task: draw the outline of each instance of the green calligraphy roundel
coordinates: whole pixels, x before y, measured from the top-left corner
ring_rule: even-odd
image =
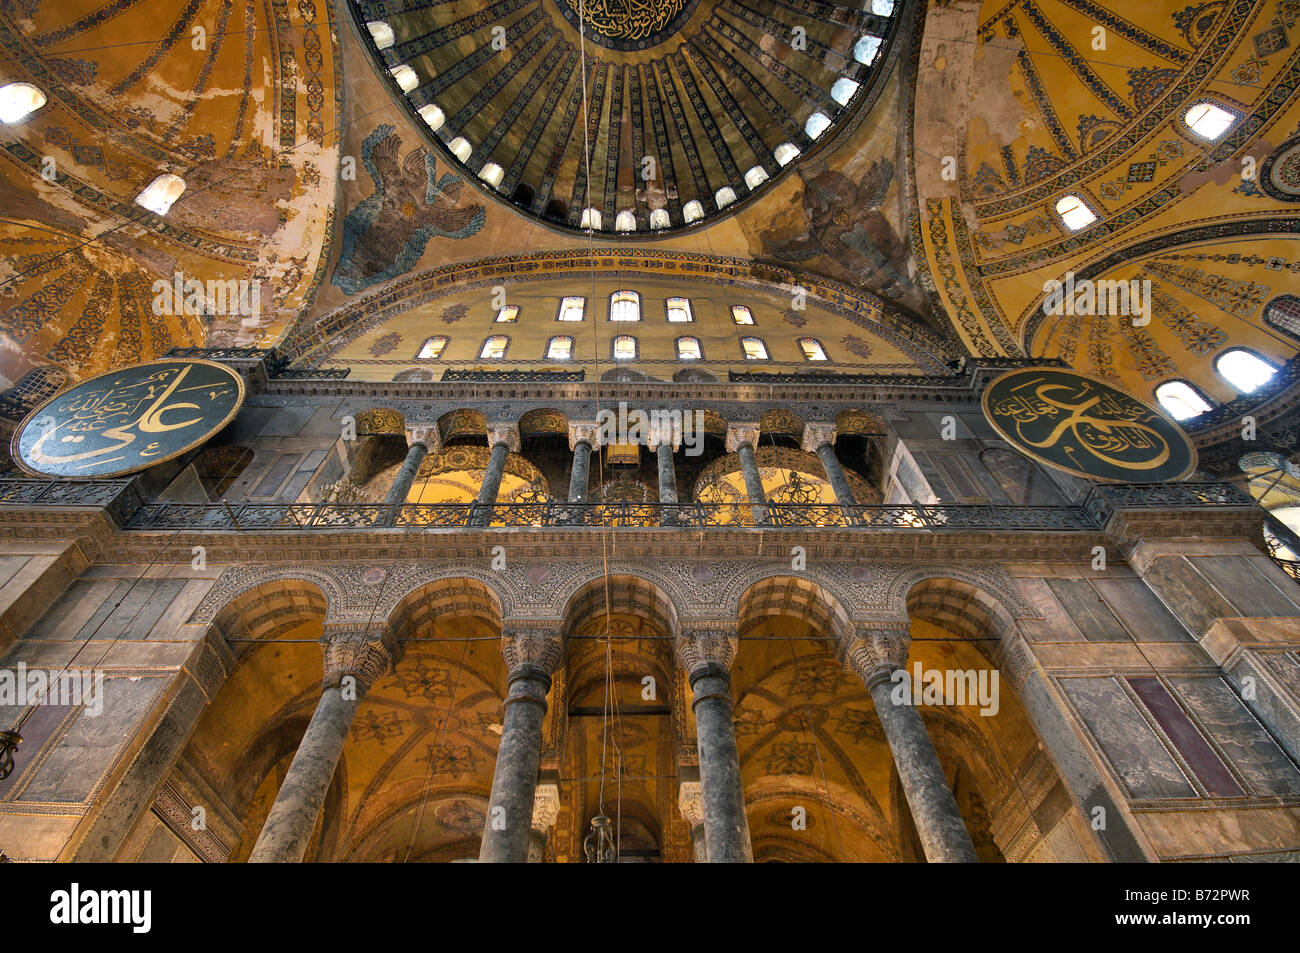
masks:
[[[82,382],[53,397],[27,416],[12,437],[11,456],[28,473],[71,479],[105,478],[131,474],[174,458],[194,448],[222,429],[236,415],[244,397],[244,383],[237,373],[223,365],[209,361],[163,360],[125,368]]]
[[[984,414],[995,430],[1020,451],[1042,463],[1079,477],[1110,482],[1146,483],[1179,481],[1196,470],[1196,452],[1183,430],[1166,415],[1125,392],[1099,380],[1056,368],[1027,368],[1005,372],[989,384],[983,395]]]

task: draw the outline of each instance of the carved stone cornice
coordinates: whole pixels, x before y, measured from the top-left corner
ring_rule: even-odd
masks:
[[[558,786],[554,783],[539,783],[536,788],[534,798],[534,805],[530,828],[538,833],[545,834],[557,821],[561,803]]]
[[[600,428],[595,422],[589,421],[570,422],[569,426],[569,446],[571,451],[575,450],[578,442],[587,442],[592,449],[600,447]]]
[[[364,692],[368,690],[378,678],[391,671],[396,660],[391,640],[383,629],[366,626],[328,626],[321,638],[324,673],[323,685],[327,688],[339,685],[342,678],[349,676],[355,677]]]
[[[408,446],[413,446],[417,443],[423,444],[429,454],[437,454],[441,449],[441,436],[436,424],[421,424],[417,425],[407,424],[406,431]]]
[[[829,444],[833,446],[837,435],[837,431],[835,425],[831,423],[806,423],[802,438],[802,449],[806,452],[816,452],[818,448],[824,444]]]
[[[704,821],[704,812],[702,798],[702,786],[700,781],[680,781],[678,787],[678,808],[681,815],[693,830],[701,826]]]
[[[549,675],[558,669],[563,659],[563,642],[557,630],[523,629],[505,629],[502,634],[501,645],[508,670],[513,672],[525,665],[530,665],[542,669]]]
[[[520,438],[517,423],[492,423],[487,426],[487,441],[490,449],[498,444],[505,444],[512,453],[518,453],[520,449]]]
[[[729,424],[726,435],[725,448],[728,453],[733,453],[737,451],[743,446],[748,446],[752,449],[757,448],[760,432],[760,426],[756,423],[750,424]]]
[[[707,664],[714,664],[725,670],[729,670],[734,661],[738,647],[738,634],[736,628],[714,629],[695,628],[681,630],[675,641],[675,649],[679,663],[684,671],[689,674]]]
[[[858,675],[869,688],[881,677],[888,677],[893,671],[906,665],[910,641],[907,621],[893,623],[872,623],[868,626],[858,626],[841,644],[839,654],[847,669]]]

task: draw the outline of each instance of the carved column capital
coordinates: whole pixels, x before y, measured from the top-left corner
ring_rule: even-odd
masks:
[[[683,818],[693,830],[701,826],[704,822],[703,794],[701,782],[697,781],[679,781],[678,804],[679,812]]]
[[[386,632],[379,628],[360,626],[328,626],[321,638],[324,673],[323,685],[327,688],[339,685],[344,677],[353,676],[365,692],[379,677],[391,671],[395,662],[395,652]]]
[[[534,805],[531,823],[532,830],[544,835],[557,821],[561,804],[558,786],[554,783],[539,783],[534,793]]]
[[[825,444],[833,445],[837,435],[837,431],[834,423],[809,423],[805,425],[802,440],[802,449],[807,452],[816,452],[819,447]]]
[[[571,451],[575,450],[578,442],[587,442],[592,449],[600,447],[600,429],[596,422],[589,421],[569,422],[569,446]]]
[[[841,643],[840,655],[847,668],[858,675],[870,688],[877,679],[889,676],[893,671],[906,665],[910,641],[907,622],[894,623],[875,623],[857,628]]]
[[[502,651],[509,671],[514,672],[527,664],[543,670],[550,676],[557,670],[563,658],[563,642],[556,631],[533,629],[507,629],[502,632]]]
[[[687,629],[680,632],[675,641],[675,647],[679,663],[688,675],[705,665],[712,664],[729,671],[734,661],[738,646],[738,637],[735,629]]]
[[[422,444],[430,455],[440,451],[441,447],[440,433],[436,424],[408,424],[406,428],[408,447],[418,443]]]
[[[513,423],[490,423],[487,428],[487,438],[489,449],[499,444],[505,444],[512,453],[520,452],[520,439],[517,425]]]
[[[725,447],[728,453],[736,452],[743,446],[748,446],[752,449],[757,447],[760,433],[760,428],[758,424],[728,424]]]
[[[675,427],[670,423],[665,422],[653,424],[647,432],[647,446],[650,451],[656,451],[661,444],[670,444],[675,453],[681,446],[681,427]]]

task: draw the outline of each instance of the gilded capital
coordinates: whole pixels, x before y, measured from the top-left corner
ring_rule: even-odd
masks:
[[[359,626],[329,626],[322,637],[324,676],[323,684],[327,687],[337,686],[344,677],[353,676],[364,690],[368,690],[379,677],[391,671],[395,660],[393,651],[382,629]]]
[[[683,819],[694,829],[702,825],[704,821],[704,812],[702,798],[702,784],[698,781],[681,781],[679,785],[678,808]]]
[[[505,629],[502,635],[501,646],[508,670],[512,672],[526,664],[532,665],[545,670],[549,676],[558,669],[563,658],[563,644],[558,632],[538,629]]]
[[[906,666],[910,640],[906,623],[891,624],[878,624],[857,629],[841,643],[841,657],[846,667],[870,685],[874,678]]]
[[[520,439],[517,425],[512,423],[507,424],[501,423],[488,424],[487,437],[489,449],[499,444],[505,444],[512,453],[520,452]]]
[[[816,452],[819,447],[825,444],[833,445],[837,435],[836,426],[832,423],[809,423],[805,425],[802,440],[802,449],[807,452]]]
[[[649,428],[646,439],[648,449],[655,452],[661,444],[670,445],[675,452],[681,446],[681,426],[674,427],[671,423],[665,422],[655,423]]]
[[[569,429],[569,446],[571,451],[575,450],[578,442],[586,442],[594,449],[600,446],[599,434],[601,429],[595,422],[587,421],[570,422]]]
[[[715,664],[728,671],[735,659],[738,646],[738,640],[735,630],[711,629],[682,630],[675,640],[675,647],[679,663],[688,674],[709,663]]]
[[[417,443],[422,444],[430,454],[438,453],[441,448],[440,434],[436,424],[412,424],[406,426],[406,432],[408,447],[413,446]]]
[[[727,430],[725,448],[728,453],[736,452],[743,446],[756,447],[759,439],[760,429],[758,424],[730,424]]]
[[[539,783],[535,789],[533,814],[531,821],[531,829],[539,833],[545,834],[557,821],[561,803],[558,787],[555,783]]]

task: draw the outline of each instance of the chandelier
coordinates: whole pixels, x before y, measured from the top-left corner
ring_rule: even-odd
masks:
[[[820,502],[821,496],[819,487],[801,477],[798,471],[791,470],[788,482],[773,492],[772,497],[772,502],[789,504],[808,505]]]
[[[610,818],[602,812],[590,820],[592,829],[584,840],[583,847],[588,863],[612,863],[616,861],[617,854],[612,835]]]

